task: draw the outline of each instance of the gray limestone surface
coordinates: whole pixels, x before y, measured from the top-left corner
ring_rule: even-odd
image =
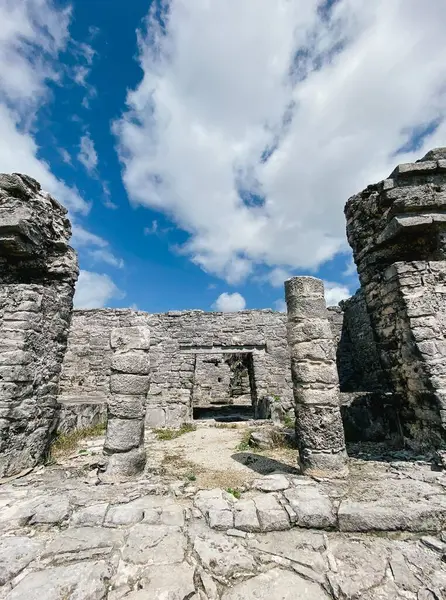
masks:
[[[0,335],[1,341],[0,366],[0,476],[13,475],[33,466],[43,459],[58,421],[59,409],[57,402],[58,383],[70,325],[74,287],[78,274],[77,258],[72,248],[68,245],[71,234],[71,227],[64,208],[40,187],[36,181],[26,175],[14,174],[0,174]]]
[[[289,598],[395,600],[443,600],[446,589],[446,473],[431,471],[428,465],[413,463],[372,463],[352,461],[349,480],[316,481],[308,477],[279,474],[258,478],[243,491],[240,499],[220,489],[189,492],[187,483],[148,474],[132,481],[98,485],[97,478],[88,476],[88,460],[79,456],[50,467],[42,467],[25,476],[0,483],[0,600],[146,600],[213,600],[259,598],[282,600]],[[338,531],[337,512],[340,528],[352,502],[362,506],[358,512],[368,516],[349,531]],[[435,522],[417,519],[417,508],[423,500],[437,516]],[[412,503],[412,520],[391,520],[403,503]],[[384,523],[398,532],[382,531],[379,536],[373,531]]]
[[[313,277],[293,277],[285,282],[285,292],[288,315],[287,334],[290,351],[296,421],[296,437],[299,450],[300,462],[304,473],[322,476],[342,476],[346,474],[346,456],[344,432],[340,411],[339,384],[335,358],[335,348],[325,303],[323,282]]]
[[[446,148],[437,148],[415,163],[399,165],[385,180],[369,186],[362,192],[350,198],[345,207],[348,240],[352,248],[374,334],[385,379],[400,402],[398,414],[402,435],[419,447],[442,447],[446,442],[446,364],[444,359],[446,350],[446,293],[444,283],[446,275],[446,223],[445,202],[446,180]]]

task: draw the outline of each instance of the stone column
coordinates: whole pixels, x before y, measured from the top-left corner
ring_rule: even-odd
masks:
[[[147,327],[115,327],[111,332],[111,346],[114,351],[111,368],[110,385],[110,396],[108,404],[108,415],[106,437],[104,447],[104,453],[109,455],[105,474],[101,480],[110,480],[134,476],[143,471],[146,463],[146,456],[144,444],[144,428],[146,404],[146,399],[150,384],[149,371],[149,332]]]
[[[26,175],[14,174],[0,174],[0,477],[14,475],[27,468],[33,467],[44,458],[57,425],[59,406],[57,402],[58,383],[70,325],[74,287],[78,275],[77,256],[68,244],[71,234],[71,227],[64,208],[48,194],[42,191],[39,183]]]
[[[294,277],[284,282],[288,316],[287,334],[290,350],[296,420],[296,433],[302,471],[306,474],[327,477],[341,477],[347,475],[345,440],[339,402],[339,387],[334,344],[324,297],[324,286],[321,280],[311,277]]]

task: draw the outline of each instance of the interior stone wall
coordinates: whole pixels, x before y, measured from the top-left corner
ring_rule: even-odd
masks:
[[[194,376],[193,393],[193,406],[205,407],[214,404],[231,404],[230,392],[231,372],[229,364],[225,359],[225,355],[213,355],[196,355]]]
[[[111,360],[110,332],[113,328],[141,325],[150,329],[151,387],[147,405],[147,426],[176,426],[192,418],[191,407],[211,402],[210,386],[212,380],[212,397],[227,397],[231,381],[230,369],[222,361],[218,367],[205,362],[211,358],[230,360],[234,353],[244,350],[252,354],[254,371],[253,396],[258,415],[282,419],[286,413],[293,417],[294,405],[292,397],[290,364],[286,339],[286,314],[272,311],[244,311],[240,313],[208,313],[197,311],[156,314],[127,310],[74,310],[60,382],[59,400],[62,405],[60,430],[65,431],[104,420],[109,397]],[[381,440],[391,436],[397,427],[393,399],[382,387],[383,377],[364,299],[358,294],[338,307],[328,307],[327,315],[337,349],[337,363],[340,382],[342,411],[348,439],[356,440],[363,434],[364,439]],[[246,393],[238,398],[234,391],[233,403],[251,403],[249,375],[239,390]]]
[[[112,355],[110,343],[110,330],[117,327],[140,326],[150,329],[150,343],[151,385],[147,400],[147,427],[177,426],[192,419],[192,396],[197,356],[199,360],[211,354],[219,355],[248,352],[252,353],[257,402],[262,412],[267,399],[275,398],[275,403],[284,414],[293,410],[290,361],[286,339],[286,314],[268,310],[259,310],[225,313],[194,311],[171,312],[163,314],[152,314],[130,310],[98,309],[96,310],[74,310],[61,377],[59,401],[68,406],[106,403],[109,398],[109,383]]]

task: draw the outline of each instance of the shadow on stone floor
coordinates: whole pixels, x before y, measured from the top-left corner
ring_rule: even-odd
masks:
[[[364,461],[387,462],[387,463],[398,462],[432,463],[432,470],[439,470],[435,463],[435,452],[425,452],[415,451],[407,448],[391,446],[385,442],[358,442],[356,443],[347,443],[347,452],[349,457],[359,459]]]
[[[231,458],[258,473],[262,475],[265,475],[273,473],[285,473],[297,475],[301,474],[298,467],[293,467],[283,462],[259,454],[248,452],[240,452],[231,455]]]

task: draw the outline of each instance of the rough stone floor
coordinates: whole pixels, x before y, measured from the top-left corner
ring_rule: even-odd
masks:
[[[0,599],[12,600],[240,600],[251,599],[286,600],[359,599],[444,600],[446,593],[446,475],[423,462],[379,462],[351,459],[351,478],[343,482],[317,481],[288,472],[250,478],[241,489],[240,499],[222,489],[199,489],[197,482],[151,473],[131,483],[102,484],[97,480],[95,465],[102,441],[86,442],[87,452],[0,484]]]

